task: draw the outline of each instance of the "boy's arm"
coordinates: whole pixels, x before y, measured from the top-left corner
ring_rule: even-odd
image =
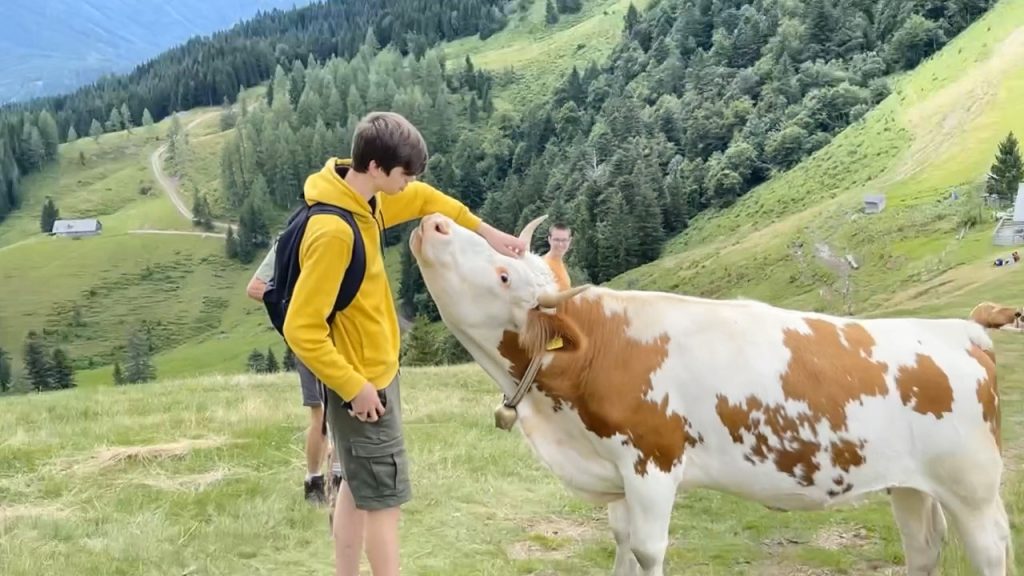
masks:
[[[327,319],[334,307],[338,288],[351,259],[352,240],[351,231],[339,221],[314,227],[314,221],[328,216],[315,216],[310,219],[300,254],[302,272],[297,279],[283,329],[285,339],[298,359],[330,388],[334,390],[346,401],[352,400],[367,382],[338,351],[330,337]]]
[[[248,296],[253,299],[258,301],[262,301],[262,297],[267,285],[273,274],[273,270],[276,251],[276,240],[250,280],[246,290]]]
[[[399,224],[434,213],[441,213],[453,219],[457,224],[476,232],[488,241],[491,246],[507,256],[518,257],[526,251],[526,243],[516,237],[496,229],[471,212],[464,204],[423,182],[410,182],[403,191],[393,196],[385,194],[380,194],[381,210],[386,225],[391,226]]]
[[[477,231],[483,221],[471,212],[462,202],[445,194],[427,183],[416,181],[410,183],[397,195],[380,194],[381,210],[383,216],[386,220],[385,224],[390,227],[396,225],[437,212],[452,218],[458,224],[473,231]]]

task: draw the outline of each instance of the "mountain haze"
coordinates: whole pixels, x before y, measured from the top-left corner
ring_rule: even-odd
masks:
[[[260,12],[279,8],[284,9],[308,4],[310,0],[177,0],[172,2],[151,0],[5,0],[0,23],[0,103],[22,100],[69,91],[109,73],[121,73],[196,35],[206,35],[231,26]]]

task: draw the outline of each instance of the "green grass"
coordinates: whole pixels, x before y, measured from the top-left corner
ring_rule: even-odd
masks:
[[[145,320],[153,323],[155,343],[160,351],[185,346],[168,357],[156,356],[158,375],[187,375],[217,369],[240,370],[251,347],[263,348],[281,341],[267,330],[260,306],[245,297],[244,288],[256,263],[246,267],[225,259],[223,240],[215,237],[131,233],[137,230],[193,231],[193,225],[178,213],[152,175],[149,156],[162,143],[171,122],[167,118],[151,128],[105,134],[97,142],[88,137],[60,146],[58,163],[25,179],[25,204],[0,225],[0,262],[5,288],[17,295],[12,305],[0,307],[0,346],[10,352],[19,373],[24,337],[30,329],[48,333],[49,340],[66,348],[80,372],[76,376],[81,386],[112,382],[110,365],[116,348],[125,344],[129,327]],[[53,197],[63,217],[98,217],[104,226],[101,235],[75,240],[49,236],[38,232],[38,214],[47,195]],[[214,114],[191,128],[201,133],[217,126]],[[182,115],[184,126],[207,111],[200,109]],[[150,187],[148,193],[139,193],[142,186]]]
[[[31,174],[22,181],[25,194],[22,207],[7,217],[0,228],[0,248],[40,235],[39,221],[41,210],[47,196],[53,197],[62,218],[78,218],[99,217],[106,228],[111,225],[107,217],[131,205],[162,196],[162,191],[156,186],[149,167],[149,154],[160,145],[157,139],[164,136],[169,123],[164,121],[148,129],[136,128],[130,135],[124,132],[105,134],[97,141],[87,137],[60,146],[58,162],[40,172]],[[171,226],[182,223],[176,219],[157,214],[161,224]],[[147,196],[139,192],[141,186],[152,187]],[[167,215],[175,215],[173,208],[168,204]],[[85,157],[84,166],[80,160],[80,153]]]
[[[245,298],[244,289],[253,268],[226,259],[221,238],[113,233],[77,241],[55,238],[15,247],[0,255],[10,277],[5,286],[19,295],[17,307],[5,307],[0,313],[6,349],[20,351],[22,338],[31,329],[50,332],[52,341],[63,343],[80,369],[112,363],[111,351],[127,342],[127,329],[144,320],[152,323],[155,343],[160,351],[198,340],[226,338],[239,345],[230,353],[203,346],[176,370],[163,362],[156,363],[160,374],[184,374],[233,362],[236,370],[243,368],[248,350],[239,346],[259,332],[261,307]],[[95,374],[83,373],[78,376],[84,385],[93,382]],[[263,348],[274,340],[262,337]],[[107,368],[104,379],[109,382],[111,372]],[[45,281],[45,289],[34,288]]]
[[[805,255],[813,251],[815,242],[826,242],[836,255],[852,254],[861,267],[851,274],[855,314],[887,307],[886,301],[896,294],[967,266],[976,274],[986,271],[993,257],[1010,251],[991,245],[990,236],[996,222],[990,217],[957,242],[957,218],[964,202],[947,200],[955,188],[963,194],[979,185],[993,160],[998,144],[1010,130],[1024,132],[1024,70],[1018,64],[1024,56],[1024,4],[1004,1],[916,70],[894,81],[893,95],[803,163],[750,192],[732,207],[698,216],[689,229],[668,243],[661,259],[621,275],[608,284],[676,291],[716,297],[747,296],[791,306],[840,311],[844,308],[839,296],[821,296],[818,291],[835,279],[813,256],[805,257],[805,267],[795,253],[796,242],[803,242]],[[858,214],[864,194],[886,193],[888,207],[879,215]]]
[[[234,211],[223,194],[221,186],[221,150],[235,135],[235,130],[231,129],[223,132],[217,132],[203,136],[193,137],[190,143],[193,154],[193,158],[186,170],[186,183],[182,190],[182,194],[186,199],[190,208],[194,199],[194,189],[204,194],[211,207],[213,218],[220,221],[227,219],[234,221],[238,220]]]
[[[485,40],[475,36],[444,44],[445,57],[454,65],[462,67],[465,56],[469,54],[475,66],[496,73],[511,73],[511,77],[495,90],[496,106],[520,109],[534,102],[548,98],[554,88],[562,83],[574,64],[583,72],[590,60],[600,63],[607,57],[620,38],[624,25],[624,16],[631,0],[586,0],[578,14],[562,15],[557,23],[549,26],[545,22],[545,0],[534,0],[525,14],[513,14],[505,29]],[[632,0],[637,9],[642,10],[648,5],[649,0]]]
[[[294,373],[269,376],[208,377],[117,388],[103,387],[8,398],[0,415],[0,533],[0,573],[11,576],[54,572],[83,575],[212,574],[329,574],[333,556],[325,511],[304,504],[299,487],[304,469],[304,414]],[[404,514],[401,529],[403,574],[582,575],[609,573],[615,550],[603,509],[573,498],[533,456],[518,432],[504,433],[493,428],[491,410],[499,394],[480,369],[469,365],[446,368],[413,368],[403,371],[403,408],[414,495]],[[770,575],[817,573],[883,575],[903,558],[887,501],[880,495],[862,506],[829,512],[778,513],[725,494],[696,490],[678,497],[672,523],[667,573],[683,575],[765,574]],[[1010,341],[1020,335],[997,333],[1007,452],[1016,455],[1024,428],[1023,352]],[[1014,460],[1004,488],[1020,551],[1019,519],[1024,508],[1024,488]],[[943,575],[968,574],[955,536],[946,547]]]

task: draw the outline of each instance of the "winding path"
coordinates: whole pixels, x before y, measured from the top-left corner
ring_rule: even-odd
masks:
[[[156,180],[164,190],[179,213],[191,223],[193,216],[180,194],[176,179],[169,176],[163,169],[162,156],[166,151],[168,144],[164,143],[150,154],[150,166]],[[183,129],[187,131],[203,120],[213,115],[221,113],[218,111],[211,111],[200,115],[187,124]],[[213,225],[215,229],[225,231],[229,223],[214,221]],[[190,234],[197,234],[222,237],[226,237],[224,233],[191,232]],[[136,233],[165,233],[170,231],[146,230],[132,230]]]
[[[150,156],[150,166],[156,180],[166,193],[180,214],[190,222],[192,222],[192,214],[187,205],[183,200],[180,194],[176,179],[169,176],[163,169],[162,157],[167,148],[167,143],[163,143]],[[163,230],[146,230],[139,229],[130,231],[130,233],[193,235],[199,236],[224,238],[227,236],[222,232],[210,232]],[[404,333],[412,327],[412,321],[406,317],[398,310],[398,318],[400,330]],[[212,111],[200,115],[187,124],[184,128],[187,131],[206,118],[220,112]],[[224,231],[229,227],[227,223],[214,221],[213,224],[215,229]]]

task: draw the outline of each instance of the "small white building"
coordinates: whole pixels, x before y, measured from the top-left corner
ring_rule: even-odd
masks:
[[[863,211],[867,214],[876,214],[881,212],[884,210],[886,202],[886,196],[883,194],[877,194],[873,195],[868,195],[863,198]]]
[[[1015,246],[1024,244],[1024,183],[1020,183],[1018,187],[1017,193],[1015,197],[1012,215],[1002,217],[997,225],[993,235],[993,244],[1000,246]]]
[[[92,218],[86,219],[59,219],[54,222],[51,232],[52,235],[75,238],[98,235],[102,229],[102,224],[98,219]]]

